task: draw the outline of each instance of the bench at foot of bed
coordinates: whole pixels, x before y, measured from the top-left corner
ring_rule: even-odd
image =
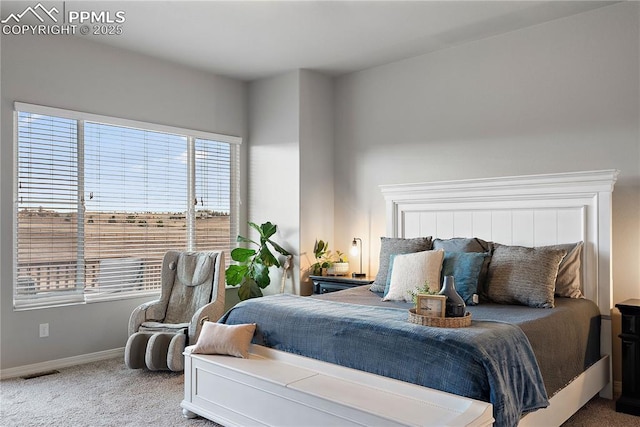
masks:
[[[185,397],[181,404],[186,417],[198,415],[227,426],[265,425],[270,426],[332,426],[384,425],[389,426],[490,426],[494,422],[491,404],[311,359],[259,346],[253,344],[249,360],[227,356],[191,354],[190,347],[185,350]]]

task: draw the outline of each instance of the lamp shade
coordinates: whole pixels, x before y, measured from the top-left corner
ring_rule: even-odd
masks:
[[[350,250],[350,254],[354,256],[360,255],[360,268],[359,273],[354,272],[352,273],[352,277],[356,278],[357,277],[365,277],[365,275],[362,271],[362,241],[360,238],[354,237],[352,243],[351,249]],[[359,248],[358,246],[358,241],[360,246]]]
[[[354,238],[352,245],[350,249],[350,254],[354,256],[358,256],[360,253],[356,239]]]

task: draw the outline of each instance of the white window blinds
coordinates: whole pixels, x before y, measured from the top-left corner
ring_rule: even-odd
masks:
[[[74,301],[82,298],[81,294],[83,277],[78,242],[79,211],[78,196],[79,187],[77,137],[77,121],[19,111],[17,121],[18,146],[17,161],[17,204],[16,208],[17,236],[16,240],[17,264],[15,291],[16,303],[42,297],[54,298],[66,301]]]
[[[215,247],[225,244],[235,247],[235,233],[232,243],[227,240],[231,236],[230,223],[227,219],[232,203],[232,196],[230,190],[233,186],[231,165],[238,160],[233,158],[229,144],[201,139],[195,139],[195,198],[194,203],[195,211],[195,247]]]
[[[84,198],[86,220],[85,237],[85,255],[87,271],[86,291],[93,293],[120,292],[131,288],[153,289],[159,287],[162,257],[168,249],[186,249],[187,233],[185,226],[188,182],[187,177],[186,137],[130,128],[87,122],[84,127],[84,163],[85,167]]]
[[[159,290],[162,257],[168,249],[197,250],[224,250],[228,256],[237,236],[238,184],[238,150],[234,140],[198,138],[185,132],[167,132],[165,127],[160,131],[118,119],[113,121],[126,123],[107,123],[110,119],[55,109],[63,115],[79,118],[67,118],[26,111],[18,111],[18,168],[15,305],[28,307],[81,300],[120,298]]]

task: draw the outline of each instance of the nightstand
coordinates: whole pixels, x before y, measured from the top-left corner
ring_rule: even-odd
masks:
[[[311,275],[310,278],[313,281],[315,294],[320,294],[332,292],[373,283],[374,279],[366,277],[362,278],[355,278],[348,276],[319,276]]]
[[[616,304],[622,315],[622,325],[620,337],[622,340],[622,395],[616,402],[616,411],[636,415],[640,415],[640,299],[630,299],[623,302]]]

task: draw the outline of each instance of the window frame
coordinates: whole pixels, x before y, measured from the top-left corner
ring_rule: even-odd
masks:
[[[18,270],[18,236],[19,146],[19,112],[38,114],[77,121],[78,130],[77,137],[78,150],[84,150],[84,122],[93,122],[101,124],[130,128],[181,136],[187,139],[187,148],[193,146],[192,141],[199,139],[208,140],[230,144],[230,220],[229,235],[230,249],[232,249],[239,229],[240,209],[240,153],[241,137],[215,133],[134,120],[26,103],[15,101],[14,106],[14,122],[13,197],[12,221],[13,225],[12,264],[12,275],[13,279],[12,290],[13,307],[15,311],[108,301],[159,295],[160,290],[144,291],[128,291],[122,292],[117,295],[88,296],[83,286],[65,297],[62,293],[42,297],[30,298],[17,298]],[[84,166],[79,164],[77,168],[77,173],[81,174]],[[185,197],[191,189],[189,185],[185,190]],[[195,237],[188,237],[187,245]],[[192,206],[185,206],[185,210],[191,210]]]

